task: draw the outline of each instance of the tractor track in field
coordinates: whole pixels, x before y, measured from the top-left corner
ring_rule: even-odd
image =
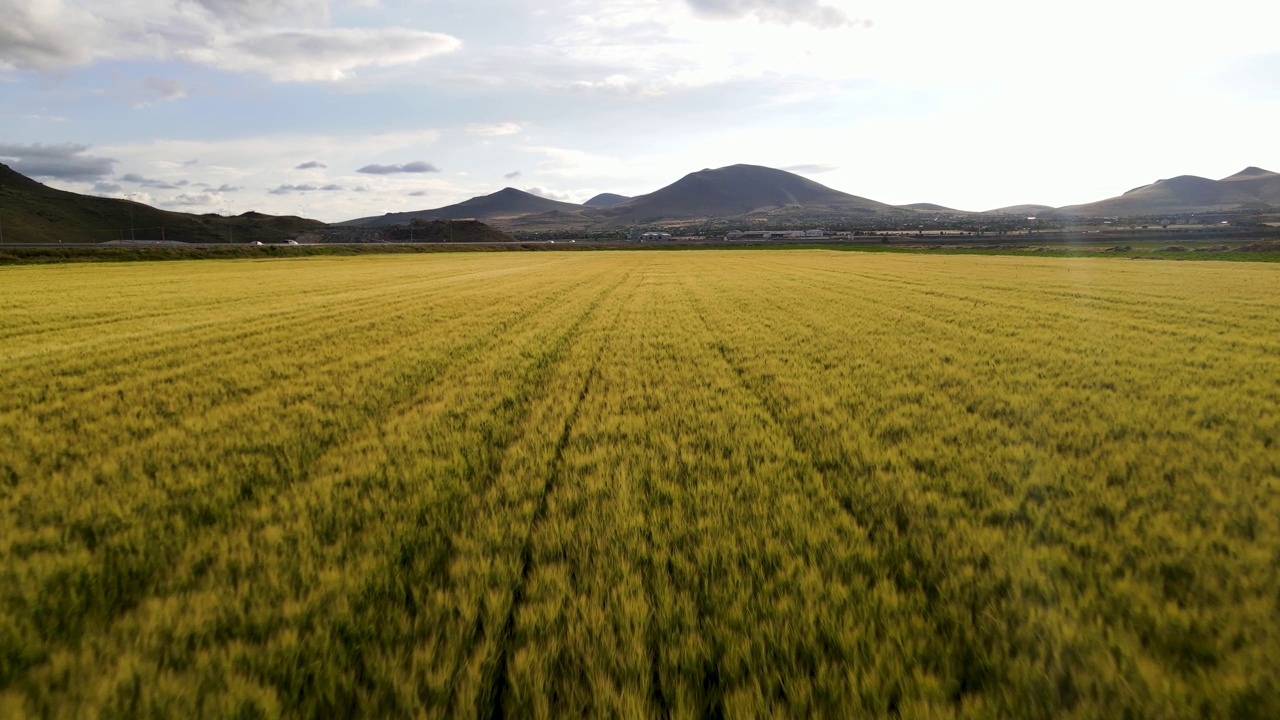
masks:
[[[572,410],[566,419],[557,441],[547,480],[542,489],[521,550],[519,581],[514,590],[510,607],[500,632],[501,643],[494,667],[494,678],[484,696],[492,699],[487,717],[493,720],[506,716],[506,704],[510,689],[508,666],[511,651],[515,641],[515,622],[525,598],[525,589],[534,566],[533,555],[534,539],[548,512],[549,498],[557,488],[564,469],[564,454],[586,398],[599,371],[600,361],[617,325],[621,304],[611,321],[586,373]],[[631,277],[629,272],[610,294],[614,293]]]

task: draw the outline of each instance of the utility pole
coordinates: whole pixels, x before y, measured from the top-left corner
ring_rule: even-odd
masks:
[[[0,225],[0,243],[3,243],[3,227],[1,222]],[[6,187],[0,184],[0,194],[2,194]]]
[[[228,242],[230,245],[233,241],[233,231],[232,218],[230,206],[226,208],[228,223]]]
[[[134,202],[133,198],[136,193],[130,193],[129,196],[130,228],[131,234],[131,242],[136,241],[134,223],[134,219],[133,206]]]

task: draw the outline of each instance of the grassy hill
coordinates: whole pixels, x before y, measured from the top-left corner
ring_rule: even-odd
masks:
[[[133,201],[89,196],[50,188],[0,164],[0,225],[5,243],[84,243],[117,240],[163,240],[204,243],[233,242],[281,242],[324,223],[292,216],[279,217],[250,212],[231,217],[209,214],[199,215],[167,211]]]

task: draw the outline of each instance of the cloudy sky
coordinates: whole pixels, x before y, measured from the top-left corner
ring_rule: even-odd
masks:
[[[1252,164],[1280,171],[1280,4],[1272,0],[1007,2],[1000,0],[199,0],[0,0],[0,161],[56,187],[197,212],[295,213],[327,220],[437,207],[510,186],[580,202],[599,192],[644,194],[702,168],[746,162],[788,169],[840,190],[890,203],[933,202],[974,211],[1027,202],[1061,205],[1100,199],[1159,178],[1182,174],[1223,177]]]

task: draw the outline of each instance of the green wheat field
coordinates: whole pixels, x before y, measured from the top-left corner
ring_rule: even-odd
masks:
[[[0,268],[0,716],[5,718],[544,717],[1260,718],[1280,716],[1280,272],[1277,264],[883,254],[799,250],[457,254]]]

